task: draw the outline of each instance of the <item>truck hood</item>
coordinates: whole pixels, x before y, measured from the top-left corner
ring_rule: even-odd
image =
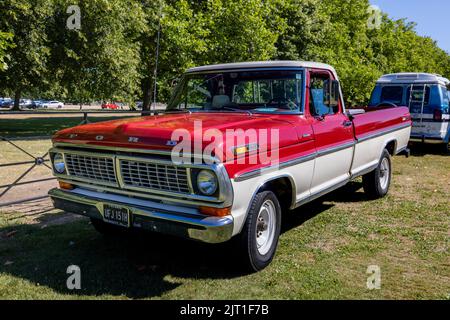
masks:
[[[53,143],[66,143],[82,145],[92,145],[128,148],[170,151],[174,148],[175,142],[179,142],[183,139],[173,133],[189,134],[193,138],[202,140],[202,150],[211,143],[211,139],[205,139],[205,133],[219,132],[224,136],[234,130],[234,137],[243,135],[235,130],[255,130],[258,134],[258,143],[260,147],[265,147],[270,151],[271,129],[278,130],[278,139],[280,148],[298,143],[297,132],[290,122],[282,119],[276,115],[251,114],[239,113],[214,113],[206,113],[178,114],[167,114],[118,120],[82,125],[57,132],[53,138]],[[259,138],[260,129],[267,129],[268,139]],[[224,155],[217,155],[220,159]],[[266,144],[263,140],[267,140]]]

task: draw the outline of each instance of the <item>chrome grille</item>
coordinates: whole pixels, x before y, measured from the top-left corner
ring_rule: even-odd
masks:
[[[123,182],[126,187],[131,187],[146,188],[164,191],[184,193],[190,193],[189,185],[188,182],[187,169],[178,167],[171,165],[147,162],[124,160],[120,160],[120,166]]]
[[[65,157],[67,169],[70,175],[73,176],[97,181],[101,182],[112,183],[117,183],[114,167],[114,162],[113,158],[100,157],[90,156],[75,154],[70,154],[66,153]]]

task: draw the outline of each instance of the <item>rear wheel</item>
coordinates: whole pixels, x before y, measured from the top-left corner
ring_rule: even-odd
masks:
[[[373,171],[363,176],[363,185],[365,193],[372,199],[378,199],[386,196],[389,190],[391,181],[392,174],[392,170],[391,159],[389,152],[385,149],[383,152],[377,168]]]
[[[240,235],[240,240],[238,244],[246,266],[251,271],[260,271],[269,265],[273,259],[277,248],[281,225],[281,208],[278,200],[274,193],[270,191],[265,191],[257,194],[253,200],[243,229]]]

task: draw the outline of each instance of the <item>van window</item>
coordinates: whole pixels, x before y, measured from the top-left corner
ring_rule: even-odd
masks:
[[[411,95],[411,86],[408,87],[407,94],[407,101],[414,105],[422,104],[422,101],[424,101],[424,106],[425,106],[429,105],[430,101],[430,86],[427,85],[425,88],[425,98],[423,97],[424,89],[423,84],[422,86],[416,85],[418,86],[414,86],[414,90],[412,96]]]
[[[401,86],[386,86],[382,88],[380,103],[381,102],[390,102],[398,105],[402,104],[403,98],[403,87]]]

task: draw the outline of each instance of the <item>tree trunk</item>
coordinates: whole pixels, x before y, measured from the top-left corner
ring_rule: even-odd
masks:
[[[14,100],[14,104],[12,110],[13,111],[20,111],[20,105],[21,91],[22,90],[18,89],[15,91]]]

